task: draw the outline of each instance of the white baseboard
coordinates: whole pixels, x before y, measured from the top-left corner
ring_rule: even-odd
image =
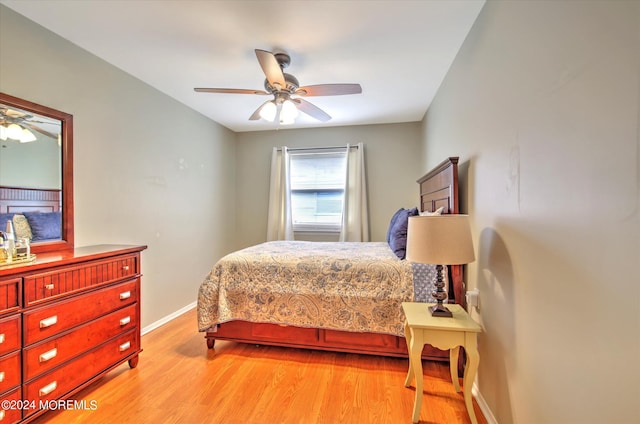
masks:
[[[475,381],[472,387],[472,393],[476,400],[488,424],[498,424],[498,422],[479,391],[479,390],[477,385]]]
[[[195,300],[193,303],[189,304],[182,308],[141,329],[141,335],[144,335],[158,328],[181,315],[187,312],[196,307],[197,302]]]

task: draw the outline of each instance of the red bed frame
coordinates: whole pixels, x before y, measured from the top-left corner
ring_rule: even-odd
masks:
[[[205,337],[209,348],[213,348],[216,340],[227,340],[262,345],[270,345],[365,354],[402,357],[408,357],[406,342],[403,337],[386,334],[370,333],[358,333],[317,328],[305,328],[263,323],[255,323],[237,320],[219,324],[216,330],[207,332]],[[420,195],[420,210],[433,211],[442,206],[445,214],[459,214],[458,191],[458,157],[450,157],[417,181],[419,185]],[[450,300],[463,305],[465,301],[462,266],[449,266]],[[435,360],[449,361],[449,353],[426,344],[423,354],[424,358]]]

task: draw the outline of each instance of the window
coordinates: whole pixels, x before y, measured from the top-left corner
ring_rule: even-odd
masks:
[[[319,152],[291,153],[290,160],[290,174],[292,215],[294,231],[339,232],[341,228],[344,200],[344,192],[346,177],[346,152],[321,151]]]

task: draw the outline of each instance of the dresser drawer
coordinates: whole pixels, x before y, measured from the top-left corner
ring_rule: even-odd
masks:
[[[27,311],[23,315],[24,337],[24,345],[26,346],[53,336],[128,305],[138,302],[138,296],[139,278],[133,280],[60,301],[52,305]]]
[[[137,304],[133,304],[104,316],[96,320],[76,328],[57,337],[29,347],[23,351],[23,360],[24,368],[23,377],[25,381],[29,380],[44,372],[48,371],[74,357],[79,355],[116,336],[137,326],[136,308]]]
[[[9,401],[8,406],[10,407],[6,410],[0,407],[0,423],[5,424],[14,423],[20,421],[22,418],[22,410],[18,408],[23,405],[21,401],[21,392],[20,387],[14,390],[1,396],[0,395],[0,400],[5,401]]]
[[[21,316],[18,314],[0,320],[0,356],[18,349],[21,347],[20,331],[21,327]]]
[[[20,308],[21,304],[21,278],[12,278],[8,279],[0,280],[0,314],[11,312]]]
[[[13,388],[19,386],[21,382],[20,371],[20,352],[18,352],[0,357],[0,393]]]
[[[30,402],[34,401],[37,406],[41,400],[59,399],[75,388],[94,377],[98,374],[119,363],[129,356],[139,351],[139,331],[133,330],[115,338],[59,368],[24,385],[24,398]]]
[[[125,255],[105,260],[90,261],[84,264],[60,268],[55,270],[26,276],[23,283],[24,291],[25,307],[36,305],[43,302],[100,285],[106,284],[134,276],[139,272],[139,268],[136,255]]]

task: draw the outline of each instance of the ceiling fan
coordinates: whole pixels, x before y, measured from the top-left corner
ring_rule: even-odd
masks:
[[[53,132],[43,129],[42,126],[60,126],[59,121],[46,121],[35,119],[35,116],[17,110],[4,107],[0,107],[0,139],[5,140],[8,138],[19,140],[22,142],[36,141],[35,136],[29,130],[35,131],[55,140],[59,138],[59,129],[54,129],[58,134],[54,134]]]
[[[250,116],[248,120],[257,120],[262,118],[272,122],[278,117],[278,122],[284,125],[293,123],[299,111],[304,113],[322,122],[330,121],[331,116],[318,107],[303,99],[302,97],[359,94],[363,92],[360,84],[325,84],[304,86],[300,87],[298,80],[292,75],[282,71],[290,64],[290,56],[283,52],[271,52],[258,49],[254,49],[259,63],[266,77],[264,84],[265,90],[218,88],[194,88],[196,92],[231,94],[241,94],[274,95],[273,99],[265,102]]]

